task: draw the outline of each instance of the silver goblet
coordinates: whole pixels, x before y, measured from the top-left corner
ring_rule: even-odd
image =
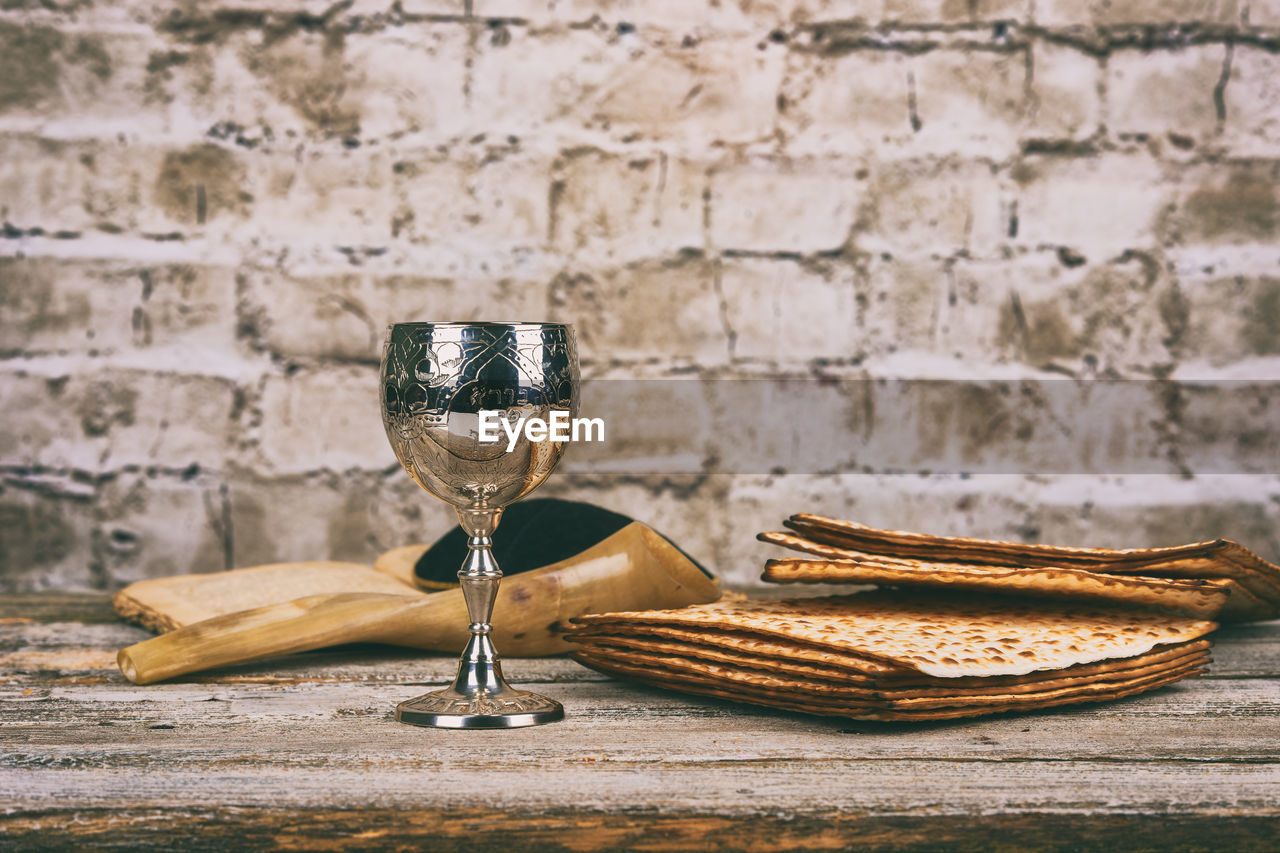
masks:
[[[511,426],[521,418],[537,417],[550,424],[556,410],[577,416],[579,375],[573,328],[564,324],[423,322],[391,324],[385,344],[381,372],[381,395],[384,426],[398,460],[420,487],[455,507],[460,525],[468,537],[468,554],[458,575],[470,618],[470,636],[452,686],[405,701],[397,707],[397,719],[408,724],[454,728],[504,728],[534,725],[563,719],[563,708],[557,701],[507,685],[490,636],[492,610],[502,574],[490,550],[504,507],[531,492],[553,471],[564,449],[563,441],[531,441],[522,429],[510,450],[507,431],[497,428],[498,442],[481,442],[480,412],[495,412]]]

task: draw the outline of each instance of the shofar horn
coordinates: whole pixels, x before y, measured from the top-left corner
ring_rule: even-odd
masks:
[[[421,595],[353,593],[317,595],[211,618],[125,648],[117,654],[121,672],[133,683],[147,684],[198,671],[346,643],[375,642],[447,652],[461,651],[469,638],[466,607],[460,589]],[[502,653],[513,656],[557,655],[571,648],[560,636],[560,625],[585,613],[680,607],[719,599],[719,582],[707,576],[675,547],[644,525],[635,521],[592,547],[566,560],[504,579],[494,608],[495,644]]]

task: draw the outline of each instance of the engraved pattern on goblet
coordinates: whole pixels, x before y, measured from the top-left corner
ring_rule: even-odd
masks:
[[[382,412],[389,439],[402,466],[425,490],[460,508],[481,502],[503,506],[527,494],[552,472],[564,447],[558,442],[528,442],[522,435],[513,451],[506,453],[506,438],[494,444],[479,444],[477,436],[450,428],[469,426],[463,421],[484,409],[546,419],[558,408],[576,417],[579,384],[576,347],[570,327],[544,324],[399,324],[391,328],[384,349],[382,376]]]
[[[505,506],[529,493],[548,477],[563,453],[564,442],[529,440],[521,430],[509,451],[506,433],[495,443],[479,442],[479,412],[500,410],[510,419],[538,417],[549,422],[555,410],[577,417],[579,380],[576,346],[572,328],[558,324],[516,323],[407,323],[390,326],[384,349],[381,373],[382,414],[388,438],[401,465],[423,489],[455,507],[470,548],[459,577],[471,620],[471,636],[452,687],[406,701],[397,708],[397,719],[415,724],[451,727],[508,727],[530,725],[562,718],[560,703],[507,685],[491,641],[489,620],[501,573],[491,554],[491,538]]]
[[[511,689],[511,695],[449,698],[439,698],[434,694],[428,694],[402,703],[402,707],[421,713],[450,714],[516,714],[536,712],[544,708],[547,701],[546,698],[530,692]]]

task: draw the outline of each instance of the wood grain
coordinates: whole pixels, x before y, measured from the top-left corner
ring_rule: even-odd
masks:
[[[606,813],[578,811],[550,811],[534,816],[484,809],[463,809],[446,812],[376,808],[353,810],[270,810],[237,808],[207,808],[176,817],[168,810],[131,810],[123,814],[99,809],[43,813],[39,816],[0,816],[0,829],[14,849],[63,851],[69,849],[115,849],[123,837],[133,850],[225,851],[229,849],[338,850],[342,849],[464,851],[519,849],[534,852],[599,850],[746,851],[837,850],[932,851],[988,851],[996,849],[1050,853],[1096,849],[1193,850],[1275,853],[1275,820],[1251,815],[1220,815],[1209,821],[1185,815],[1095,815],[1084,821],[1079,816],[1037,813],[971,816],[808,814],[783,818],[767,813],[728,817],[711,814]],[[1116,839],[1132,839],[1138,843],[1115,847]]]
[[[418,846],[457,851],[504,843],[531,850],[654,849],[937,849],[987,849],[994,837],[1011,848],[1054,850],[1106,846],[1116,849],[1270,849],[1280,822],[1280,622],[1235,627],[1217,635],[1210,676],[1134,699],[1086,708],[936,725],[854,723],[786,714],[618,683],[562,658],[508,660],[508,674],[564,701],[569,718],[552,726],[506,732],[448,732],[397,725],[392,705],[452,676],[452,658],[370,646],[299,655],[149,687],[130,684],[113,668],[113,651],[144,632],[100,617],[106,598],[27,596],[0,600],[0,828],[7,849],[97,848],[218,850],[234,841],[293,849],[331,849],[346,843],[374,850]]]

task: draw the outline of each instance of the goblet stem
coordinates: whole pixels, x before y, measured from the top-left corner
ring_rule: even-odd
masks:
[[[490,638],[492,609],[500,584],[502,573],[492,554],[492,538],[487,535],[469,535],[467,544],[469,551],[458,576],[470,620],[469,628],[471,635],[461,657],[454,689],[460,692],[482,691],[499,692],[508,688],[501,672],[500,660]],[[458,511],[465,530],[468,526],[463,510]]]
[[[502,514],[500,509],[458,509],[459,524],[468,535],[468,554],[458,576],[468,611],[470,638],[460,657],[457,675],[450,688],[419,696],[397,706],[397,719],[411,724],[452,728],[507,728],[541,724],[561,719],[564,711],[557,701],[509,686],[502,675],[500,660],[491,640],[491,617],[502,574],[492,554],[492,535]]]

